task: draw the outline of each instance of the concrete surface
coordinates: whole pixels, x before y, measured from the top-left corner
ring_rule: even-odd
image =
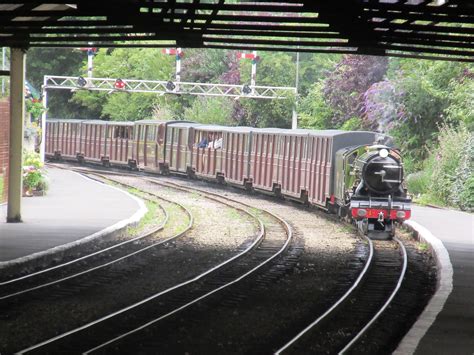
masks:
[[[419,355],[448,354],[474,354],[474,215],[458,211],[431,208],[418,206],[414,206],[412,216],[413,221],[425,228],[430,233],[441,241],[447,251],[449,257],[440,259],[441,268],[448,269],[452,268],[452,280],[447,280],[452,283],[452,287],[440,287],[437,293],[449,292],[444,295],[434,295],[445,299],[439,305],[440,312],[434,316],[434,322],[429,319],[431,315],[427,312],[421,316],[417,323],[421,325],[425,324],[427,329],[419,333],[422,337],[418,339],[403,339],[407,343],[415,343],[416,349],[414,353]]]
[[[147,212],[143,202],[120,190],[88,179],[76,173],[56,168],[48,168],[47,172],[50,182],[50,188],[47,195],[42,197],[22,197],[22,217],[23,223],[6,223],[6,205],[0,206],[0,263],[43,252],[93,235],[97,235],[106,228],[108,233],[116,226],[121,228],[124,224],[138,221]]]

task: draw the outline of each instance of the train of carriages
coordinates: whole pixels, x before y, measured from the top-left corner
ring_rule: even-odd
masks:
[[[247,127],[229,127],[197,124],[192,122],[147,120],[132,122],[115,122],[91,120],[48,120],[46,130],[46,155],[53,159],[76,159],[80,162],[97,162],[105,166],[122,165],[135,169],[164,174],[181,173],[193,177],[215,180],[243,187],[272,193],[314,205],[354,221],[362,232],[376,239],[387,239],[394,235],[395,225],[411,217],[411,203],[403,184],[403,167],[399,151],[391,146],[389,137],[372,132],[328,130],[315,131],[311,130],[263,129]]]

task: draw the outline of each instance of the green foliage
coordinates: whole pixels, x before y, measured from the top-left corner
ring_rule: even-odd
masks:
[[[437,143],[432,150],[421,171],[408,176],[407,181],[408,188],[411,193],[417,195],[421,195],[421,202],[430,203],[441,205],[455,206],[464,209],[472,209],[474,205],[473,181],[474,177],[474,135],[462,124],[456,127],[445,124],[440,127],[440,131]]]
[[[23,173],[23,184],[26,189],[32,191],[30,190],[46,191],[48,187],[48,184],[42,170],[43,164],[38,153],[34,152],[24,152]]]
[[[103,117],[107,117],[114,121],[132,121],[144,119],[149,119],[152,115],[153,105],[156,101],[156,96],[152,94],[117,92],[114,93],[109,95],[103,107],[102,112]]]
[[[38,153],[34,152],[25,151],[23,155],[23,161],[24,159],[23,165],[26,166],[31,166],[35,168],[36,169],[40,169],[44,166]]]
[[[29,170],[24,173],[23,182],[24,186],[28,189],[35,189],[40,182],[42,178],[42,173],[38,170]]]
[[[120,48],[112,51],[103,49],[99,50],[94,60],[94,76],[99,77],[129,79],[127,78],[156,80],[172,79],[173,63],[174,59],[169,56],[162,54],[160,49],[128,49]],[[151,118],[153,110],[153,106],[165,100],[151,94],[115,92],[111,93],[97,92],[91,92],[84,90],[79,90],[74,95],[73,102],[88,108],[88,112],[96,112],[95,117],[119,121],[129,120],[133,121],[146,118]],[[79,112],[79,118],[91,118],[85,117]]]
[[[213,124],[226,125],[231,121],[232,107],[232,101],[227,98],[199,97],[193,102],[193,105],[185,110],[184,117],[189,120],[207,124]]]
[[[279,100],[258,100],[241,98],[240,103],[244,108],[247,114],[241,124],[257,127],[266,127],[287,128],[291,128],[292,110],[294,103],[294,98],[283,99]]]
[[[299,107],[298,106],[300,121],[300,125],[302,128],[317,129],[322,129],[331,128],[331,120],[334,114],[334,111],[324,98],[323,94],[324,82],[320,81],[314,84],[309,91],[307,96],[301,100]]]
[[[40,89],[43,83],[44,75],[67,75],[77,76],[83,74],[81,67],[86,59],[86,55],[82,52],[69,48],[37,48],[33,47],[28,50],[26,64],[26,78],[35,88]],[[74,117],[79,106],[69,103],[72,93],[68,90],[50,90],[48,100],[49,113],[51,117],[68,118]],[[82,108],[82,111],[87,111],[87,108]]]
[[[239,102],[245,113],[241,119],[240,124],[248,125],[258,127],[270,127],[287,128],[291,127],[292,111],[295,100],[294,96],[283,100],[259,100],[242,97]],[[258,63],[257,80],[258,85],[267,86],[293,86],[295,81],[295,64],[291,55],[285,53],[261,52],[262,60]],[[250,83],[251,63],[248,59],[240,62],[241,80],[241,84]]]
[[[301,53],[300,56],[299,83],[299,93],[302,97],[306,97],[311,90],[314,84],[326,78],[333,71],[337,64],[343,56],[339,54],[323,54],[305,53]],[[296,63],[296,54],[293,54],[294,63]]]
[[[27,99],[29,100],[25,100],[26,106],[26,111],[30,113],[33,119],[37,119],[41,116],[44,111],[43,103],[41,101],[33,100]]]
[[[464,185],[464,187],[462,191],[459,195],[459,204],[461,208],[470,211],[474,211],[474,176],[470,176],[466,181]]]
[[[445,122],[446,111],[450,108],[452,93],[460,83],[460,79],[466,65],[453,62],[431,61],[405,59],[398,61],[398,69],[392,68],[393,79],[397,92],[401,93],[400,112],[400,120],[391,133],[394,135],[403,151],[408,152],[414,157],[421,159],[426,158],[426,147],[431,145],[435,142],[438,132],[438,125]]]
[[[344,122],[340,129],[348,131],[354,131],[361,130],[362,126],[363,128],[363,123],[361,118],[359,117],[353,117],[348,120]]]
[[[445,111],[448,121],[455,124],[458,122],[463,122],[470,131],[474,131],[474,82],[473,78],[474,74],[468,71],[469,75],[465,77],[455,85],[453,85],[453,89],[449,96],[450,100],[450,105]]]
[[[413,195],[417,196],[428,193],[430,184],[430,178],[429,174],[425,171],[421,171],[408,175],[406,180],[408,191]]]
[[[472,150],[468,148],[469,142],[469,135],[466,129],[462,128],[458,129],[444,124],[440,129],[440,133],[438,138],[439,148],[434,152],[436,161],[433,167],[431,190],[441,199],[452,203],[457,199],[453,192],[454,185],[458,177],[456,172],[464,159],[466,154]]]
[[[221,75],[225,73],[228,68],[229,63],[229,59],[227,55],[227,51],[220,49],[209,49],[205,50],[197,49],[186,49],[184,58],[182,60],[184,69],[182,75],[182,80],[189,82],[218,82]]]

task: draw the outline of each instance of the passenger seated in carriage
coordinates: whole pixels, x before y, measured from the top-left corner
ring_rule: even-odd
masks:
[[[208,148],[219,149],[223,148],[222,147],[223,139],[221,138],[218,139],[214,141],[211,141],[208,146]]]
[[[203,139],[198,143],[197,147],[200,148],[206,148],[208,146],[209,142],[209,138],[207,137],[203,137]]]

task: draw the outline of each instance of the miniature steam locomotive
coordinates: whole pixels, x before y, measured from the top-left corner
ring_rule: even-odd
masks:
[[[263,191],[311,204],[354,221],[362,232],[373,238],[386,239],[393,235],[396,224],[410,218],[411,202],[403,186],[403,166],[399,152],[391,146],[389,137],[372,132],[353,132],[333,130],[315,131],[310,130],[262,129],[247,127],[229,127],[197,124],[192,122],[147,120],[132,122],[112,122],[92,120],[48,120],[46,131],[46,154],[52,158],[76,159],[80,162],[89,161],[109,165],[125,165],[131,168],[162,174],[175,173],[203,179],[213,180],[246,188]]]

